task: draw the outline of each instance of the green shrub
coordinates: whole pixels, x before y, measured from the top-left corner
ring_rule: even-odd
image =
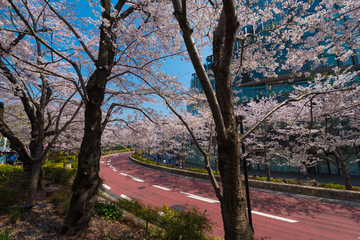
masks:
[[[0,214],[10,213],[13,208],[16,204],[20,204],[25,197],[28,189],[30,176],[27,173],[23,172],[21,167],[16,167],[9,165],[0,165],[0,206]]]
[[[189,210],[181,211],[175,211],[171,214],[167,213],[162,217],[167,220],[162,222],[162,226],[161,227],[165,230],[164,239],[170,240],[187,239],[185,240],[198,239],[207,239],[206,233],[208,233],[212,230],[210,222],[206,217],[194,208]]]
[[[71,179],[75,176],[76,172],[76,169],[63,169],[64,163],[56,163],[48,162],[43,165],[44,175],[44,177],[53,181],[57,183],[65,185],[69,184]]]
[[[100,215],[103,216],[105,220],[111,220],[112,222],[116,221],[120,221],[123,213],[121,209],[114,204],[104,203],[96,202],[95,207],[95,212]]]
[[[184,211],[177,211],[170,209],[165,205],[164,207],[160,208],[156,208],[145,205],[138,201],[134,200],[129,201],[125,199],[119,199],[116,204],[121,208],[131,213],[136,216],[156,225],[165,230],[165,233],[156,232],[159,238],[170,239],[190,239],[207,239],[205,234],[211,231],[211,226],[210,221],[206,218],[204,214],[199,213],[197,209],[191,209]]]
[[[12,238],[12,234],[13,230],[11,229],[4,229],[0,230],[0,240],[11,240]]]
[[[335,189],[341,189],[345,190],[346,189],[344,185],[337,184],[331,183],[320,183],[319,186],[320,187]]]
[[[256,180],[265,181],[267,181],[267,178],[265,177],[260,177],[260,176],[256,178]]]
[[[56,205],[56,210],[58,214],[64,216],[68,211],[70,207],[70,204],[72,195],[72,191],[70,188],[66,188],[62,190],[54,193],[50,196],[50,200],[52,200]]]
[[[9,165],[1,164],[0,165],[0,178],[5,178],[10,176],[11,175],[22,173],[23,171],[22,167]]]

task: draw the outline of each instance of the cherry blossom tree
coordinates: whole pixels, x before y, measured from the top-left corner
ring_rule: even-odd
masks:
[[[357,72],[347,73],[341,73],[341,69],[336,69],[337,74],[325,78],[319,76],[311,85],[304,87],[299,86],[295,89],[300,93],[315,91],[327,91],[328,93],[311,97],[304,103],[300,103],[289,105],[286,110],[287,111],[286,118],[287,126],[287,131],[296,137],[293,142],[294,146],[293,152],[299,155],[292,157],[308,166],[314,165],[324,160],[328,161],[341,171],[346,189],[352,190],[350,172],[359,170],[358,163],[360,161],[357,149],[360,140],[359,131],[359,84],[356,78]]]
[[[267,180],[270,181],[270,171],[271,159],[273,164],[277,164],[277,159],[285,157],[282,153],[286,150],[282,143],[287,141],[287,136],[278,131],[281,123],[277,117],[279,116],[277,113],[270,116],[253,132],[246,138],[244,142],[247,148],[247,160],[252,164],[264,164],[267,177]],[[264,97],[260,99],[253,99],[244,106],[245,107],[239,106],[238,114],[244,117],[244,124],[245,128],[251,127],[255,124],[268,112],[280,103],[276,100],[276,96],[271,96],[269,97]]]
[[[46,62],[44,59],[49,57],[47,52],[41,48],[39,40],[31,41],[31,34],[27,32],[14,16],[12,11],[6,8],[7,6],[2,6],[0,13],[2,17],[2,23],[5,27],[1,29],[3,36],[0,43],[0,79],[2,96],[6,106],[2,105],[0,123],[0,132],[9,139],[12,148],[18,151],[25,170],[31,172],[31,178],[29,190],[29,199],[30,203],[34,204],[36,200],[36,195],[37,189],[40,184],[39,180],[42,161],[43,161],[53,145],[55,144],[59,136],[73,120],[81,107],[81,103],[74,98],[76,91],[63,79],[56,76],[49,76],[46,71],[39,71],[39,69],[48,66],[52,69],[57,63],[51,60]],[[42,18],[45,14],[40,7],[30,13],[29,18],[33,19],[32,24],[34,32],[41,33],[48,31]],[[35,16],[39,17],[35,22]]]
[[[149,83],[153,88],[170,93],[173,87],[178,85],[175,78],[168,77],[159,71],[159,66],[165,58],[173,56],[183,51],[178,43],[178,39],[168,34],[175,22],[165,14],[170,7],[162,2],[142,1],[131,2],[119,0],[113,5],[108,1],[90,2],[89,17],[80,17],[71,9],[78,9],[75,3],[71,6],[64,2],[49,2],[45,0],[38,2],[28,2],[8,0],[8,6],[22,31],[28,33],[50,56],[44,60],[51,60],[62,66],[62,72],[58,72],[51,64],[43,66],[32,66],[51,75],[63,78],[77,90],[77,94],[81,97],[85,107],[84,118],[84,134],[80,148],[78,172],[74,181],[71,205],[63,227],[63,234],[85,236],[96,198],[97,189],[100,183],[99,172],[99,161],[101,154],[101,136],[106,127],[107,123],[116,121],[121,122],[126,109],[135,110],[150,119],[153,112],[141,105],[145,101],[152,101],[153,90],[148,87]],[[38,19],[39,15],[35,15],[34,19],[30,17],[33,13],[33,9],[45,14],[41,19],[45,21],[46,32],[40,32],[36,30],[34,22]]]
[[[359,28],[358,24],[359,4],[355,1],[342,1],[337,3],[325,1],[306,3],[302,1],[292,1],[246,2],[225,0],[220,3],[216,1],[185,1],[173,0],[174,14],[180,29],[189,55],[205,94],[216,126],[219,160],[219,168],[222,181],[223,191],[220,190],[213,179],[212,182],[221,206],[226,239],[253,239],[253,234],[246,218],[244,195],[242,188],[239,160],[242,156],[241,150],[241,142],[273,113],[291,101],[299,101],[305,98],[307,94],[286,101],[275,107],[250,128],[247,133],[240,135],[237,118],[234,110],[233,93],[233,86],[245,74],[256,79],[256,73],[261,75],[257,78],[276,78],[282,70],[287,70],[291,73],[285,78],[292,80],[303,75],[300,71],[304,65],[311,62],[313,71],[328,59],[323,53],[332,52],[342,61],[354,55],[353,47],[358,47],[358,43],[353,36],[358,36]],[[211,69],[215,82],[215,93],[208,75],[202,64],[200,55],[197,49],[197,42],[204,36],[208,36],[212,42],[213,62]],[[342,24],[340,15],[348,19]],[[344,39],[348,37],[353,40],[348,44]],[[211,23],[206,25],[203,21],[204,17]],[[202,152],[206,160],[208,153]],[[211,168],[207,166],[208,171],[211,176]],[[349,30],[344,34],[340,29]],[[347,44],[347,48],[342,47]]]

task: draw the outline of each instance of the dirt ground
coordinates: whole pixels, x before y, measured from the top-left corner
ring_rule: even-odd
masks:
[[[47,197],[46,190],[39,193],[37,204],[27,213],[18,219],[16,223],[11,223],[10,219],[10,215],[4,215],[0,216],[0,237],[3,230],[8,229],[12,230],[11,239],[26,240],[40,239],[45,240],[52,240],[59,239],[64,240],[81,239],[79,238],[62,236],[61,231],[63,223],[65,217],[58,214],[56,210],[56,205]],[[102,216],[98,216],[94,215],[92,219],[87,234],[86,239],[92,240],[107,239],[134,239],[138,240],[145,239],[156,239],[156,238],[148,236],[143,228],[138,226],[130,221],[114,222],[104,220]],[[50,191],[56,191],[56,187],[54,188]]]

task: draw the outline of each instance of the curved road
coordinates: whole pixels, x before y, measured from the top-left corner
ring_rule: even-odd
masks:
[[[252,209],[252,215],[255,234],[257,238],[285,240],[322,239],[326,240],[335,239],[343,240],[360,239],[360,203],[355,203],[339,201],[321,201],[317,198],[288,194],[284,194],[258,189],[251,189],[250,193]],[[133,163],[128,160],[130,153],[122,153],[117,155],[110,155],[102,158],[100,175],[104,180],[104,187],[119,196],[137,199],[147,204],[162,206],[166,204],[170,207],[175,205],[186,206],[195,206],[202,211],[206,211],[206,215],[213,223],[213,235],[224,237],[220,207],[210,182],[197,179],[188,178],[146,168]]]

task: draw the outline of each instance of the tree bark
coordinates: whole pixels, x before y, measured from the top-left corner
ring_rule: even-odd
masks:
[[[228,138],[226,141],[222,141],[218,143],[218,148],[219,168],[221,176],[223,189],[223,199],[221,203],[222,219],[223,219],[225,234],[225,239],[253,239],[253,234],[248,221],[246,213],[246,202],[242,182],[242,178],[240,172],[240,164],[241,154],[240,150],[241,144],[235,133],[233,136]]]
[[[80,149],[78,171],[74,183],[72,187],[73,193],[69,210],[63,228],[62,233],[71,236],[77,235],[85,239],[88,226],[95,204],[97,190],[101,182],[99,175],[100,166],[99,161],[101,154],[101,106],[104,98],[105,86],[97,83],[102,81],[105,82],[107,75],[104,71],[96,70],[94,74],[93,74],[87,87],[88,97],[89,99],[85,108],[85,129],[83,139]]]
[[[340,164],[342,173],[343,175],[344,183],[345,187],[347,190],[351,190],[352,188],[351,178],[349,173],[348,173],[345,161],[343,159],[339,159]]]

